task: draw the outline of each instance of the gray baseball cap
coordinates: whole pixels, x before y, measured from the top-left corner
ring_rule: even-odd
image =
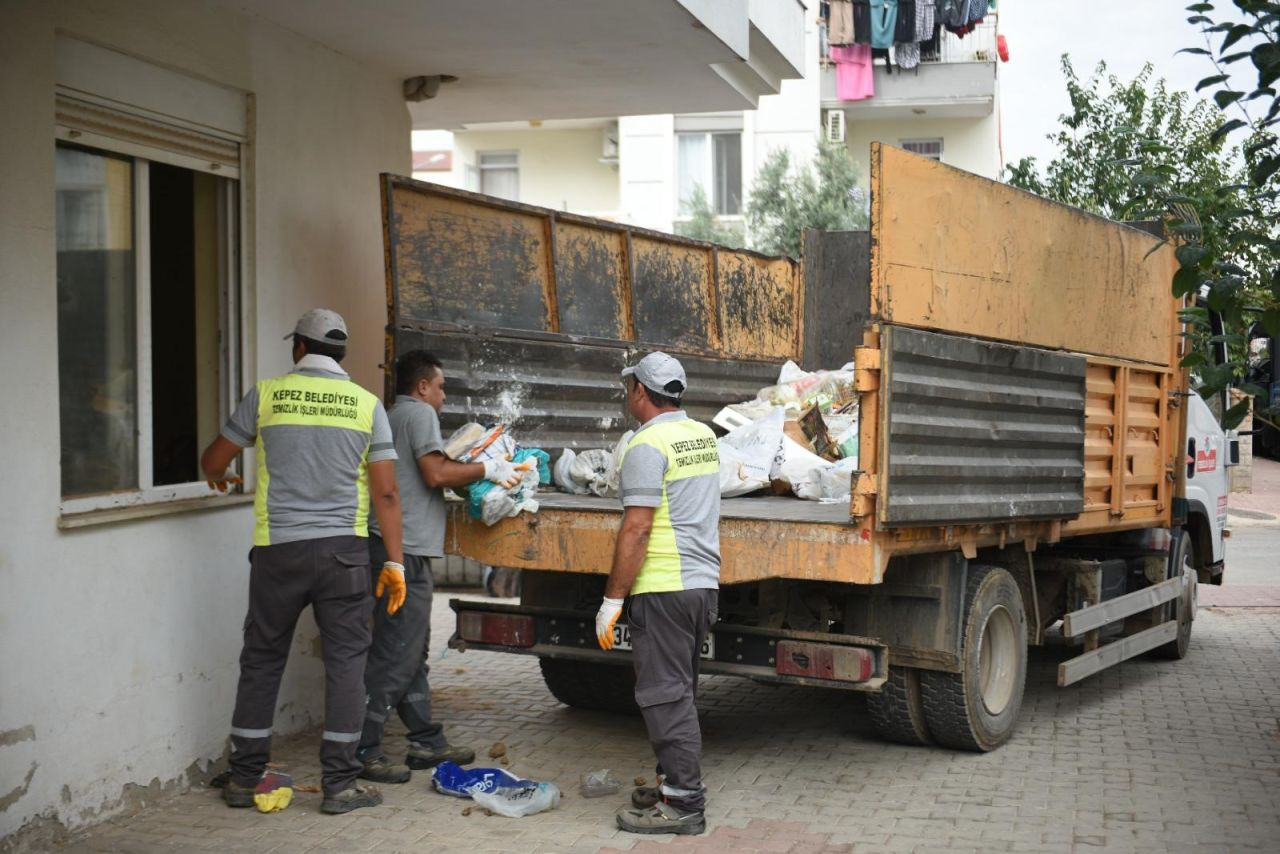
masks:
[[[636,365],[622,369],[622,377],[633,376],[643,385],[656,393],[679,398],[687,389],[687,381],[685,372],[680,362],[672,356],[660,351],[656,351],[645,356]],[[673,381],[679,383],[680,389],[675,392],[668,391],[666,386]]]
[[[343,318],[337,313],[329,309],[316,308],[305,313],[298,321],[293,331],[283,337],[286,341],[296,335],[320,342],[344,347],[348,342],[347,328]]]

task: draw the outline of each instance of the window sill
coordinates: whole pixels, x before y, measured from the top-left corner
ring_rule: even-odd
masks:
[[[252,493],[185,499],[121,507],[103,508],[70,513],[60,513],[57,524],[60,530],[70,530],[205,510],[213,510],[251,504],[255,498]]]

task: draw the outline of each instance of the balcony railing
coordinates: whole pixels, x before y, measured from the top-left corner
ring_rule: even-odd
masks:
[[[921,63],[948,63],[993,62],[997,60],[997,17],[993,12],[963,38],[955,35],[943,29],[939,40],[939,49],[936,55],[927,55],[922,50]]]

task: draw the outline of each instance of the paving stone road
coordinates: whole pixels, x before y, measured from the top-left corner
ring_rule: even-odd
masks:
[[[889,745],[876,740],[864,715],[864,700],[855,694],[762,685],[721,677],[703,679],[699,704],[704,721],[709,833],[700,837],[636,837],[616,831],[612,816],[622,797],[585,800],[576,791],[580,773],[606,766],[627,781],[650,772],[652,761],[639,719],[567,709],[551,698],[530,658],[479,652],[432,653],[436,706],[452,739],[484,751],[496,740],[509,745],[512,771],[557,783],[566,794],[558,810],[520,819],[461,814],[467,803],[431,792],[425,773],[404,786],[386,786],[386,805],[334,818],[317,813],[320,795],[300,793],[287,811],[273,815],[225,808],[216,791],[199,787],[141,812],[99,826],[60,849],[65,851],[426,852],[595,854],[600,851],[665,852],[1053,852],[1227,852],[1280,850],[1280,608],[1203,609],[1196,623],[1191,655],[1180,663],[1138,658],[1063,690],[1054,685],[1056,662],[1069,655],[1062,649],[1034,650],[1020,728],[1009,745],[985,755]],[[302,783],[318,783],[317,733],[278,741],[275,754]],[[448,637],[452,618],[443,591],[435,605],[433,638]]]

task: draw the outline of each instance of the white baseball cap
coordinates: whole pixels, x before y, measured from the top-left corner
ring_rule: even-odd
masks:
[[[656,351],[645,356],[636,365],[622,369],[622,377],[633,376],[643,385],[656,393],[678,398],[687,390],[686,374],[680,362],[672,356],[660,351]],[[673,392],[666,387],[673,382],[679,383],[679,389]]]
[[[338,313],[328,309],[316,308],[305,313],[297,322],[293,331],[283,337],[286,341],[296,335],[318,342],[345,347],[348,342],[347,328],[343,319]]]

